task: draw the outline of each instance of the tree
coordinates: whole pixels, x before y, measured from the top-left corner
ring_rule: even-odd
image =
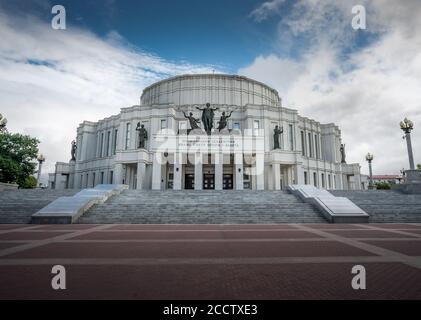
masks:
[[[11,183],[16,183],[22,188],[31,184],[28,178],[36,172],[36,162],[31,162],[37,157],[39,140],[26,135],[14,134],[7,132],[0,132],[0,182]]]
[[[420,170],[421,170],[421,164],[417,164],[417,169]]]

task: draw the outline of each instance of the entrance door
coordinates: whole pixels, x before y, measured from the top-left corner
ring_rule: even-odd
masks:
[[[185,177],[185,189],[194,189],[194,174],[186,174]]]
[[[224,174],[223,177],[223,189],[233,189],[233,175],[231,174]]]
[[[203,189],[206,190],[215,189],[214,182],[215,178],[214,174],[204,174],[203,183]]]

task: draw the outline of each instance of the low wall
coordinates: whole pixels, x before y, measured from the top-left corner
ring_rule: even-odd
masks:
[[[17,184],[3,183],[0,182],[0,191],[11,190],[16,190],[18,189],[18,185]]]

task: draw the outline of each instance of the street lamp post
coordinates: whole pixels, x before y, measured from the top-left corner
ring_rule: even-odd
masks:
[[[366,160],[368,161],[369,169],[369,189],[373,189],[373,185],[372,172],[372,161],[374,158],[375,157],[371,154],[369,152],[366,156]]]
[[[45,160],[45,158],[41,153],[37,158],[39,165],[39,167],[37,177],[37,183],[39,187],[40,184],[40,179],[42,167],[42,164]]]
[[[414,160],[413,155],[411,139],[411,135],[410,134],[413,128],[413,122],[406,118],[404,120],[400,122],[400,126],[402,130],[403,130],[405,134],[405,138],[407,142],[407,147],[409,160],[410,170],[415,170]]]

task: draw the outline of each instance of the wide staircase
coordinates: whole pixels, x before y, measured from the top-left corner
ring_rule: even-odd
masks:
[[[107,202],[93,207],[79,219],[78,223],[106,223],[175,224],[244,224],[249,223],[253,224],[286,223],[323,223],[327,221],[310,205],[303,202],[293,195],[282,191],[215,191],[165,191],[125,190],[120,195],[110,198]]]
[[[31,190],[27,190],[9,190],[0,192],[0,224],[10,224],[29,223],[31,219],[31,215],[61,196],[72,196],[80,190],[51,190],[47,189],[45,190],[39,189]]]
[[[333,195],[347,197],[358,206],[370,215],[369,221],[373,223],[379,222],[380,223],[421,223],[421,195],[409,194],[404,194],[396,191],[388,190],[351,191],[336,190],[334,191],[330,191]]]

